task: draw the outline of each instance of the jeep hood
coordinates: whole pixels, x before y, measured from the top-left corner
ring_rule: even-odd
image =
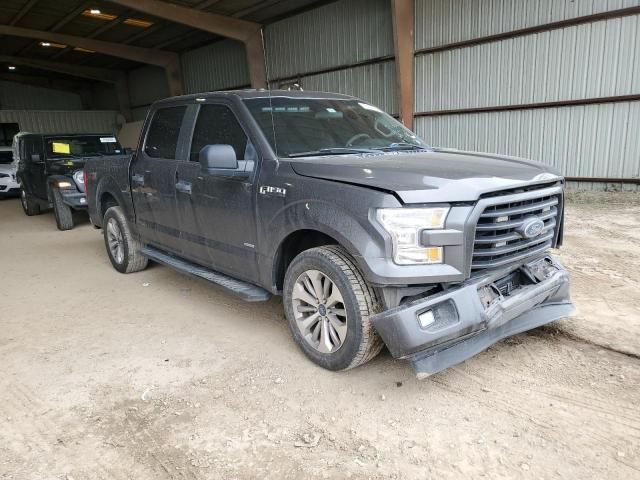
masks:
[[[405,203],[454,202],[475,201],[483,194],[494,191],[512,188],[527,184],[548,182],[562,179],[561,175],[552,168],[537,162],[519,158],[472,152],[441,150],[409,152],[312,157],[290,160],[293,169],[298,175],[365,186],[393,192]]]

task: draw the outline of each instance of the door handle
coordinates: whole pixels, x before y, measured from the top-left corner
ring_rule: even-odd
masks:
[[[133,174],[131,178],[132,183],[134,183],[140,185],[144,185],[144,175],[140,174]]]
[[[175,185],[176,190],[183,193],[191,195],[192,191],[192,184],[191,182],[187,182],[180,180]]]

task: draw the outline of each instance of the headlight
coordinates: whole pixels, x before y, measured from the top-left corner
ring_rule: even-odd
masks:
[[[449,208],[443,207],[436,208],[402,208],[380,209],[376,212],[378,220],[390,235],[393,243],[393,260],[397,265],[437,264],[443,262],[443,252],[442,247],[426,247],[420,245],[420,232],[425,229],[443,229]]]
[[[82,170],[81,170],[74,172],[73,177],[74,181],[79,185],[84,184],[84,175]]]

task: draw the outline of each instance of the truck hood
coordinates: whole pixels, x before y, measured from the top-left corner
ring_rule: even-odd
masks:
[[[541,163],[519,158],[473,152],[440,149],[432,151],[408,152],[312,157],[290,160],[293,170],[299,175],[348,183],[394,192],[405,203],[460,202],[475,201],[483,194],[494,191],[512,188],[527,184],[548,182],[562,179],[561,175],[554,169]]]

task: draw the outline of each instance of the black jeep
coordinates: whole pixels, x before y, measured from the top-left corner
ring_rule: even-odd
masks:
[[[86,210],[86,202],[83,170],[86,160],[91,157],[98,157],[122,154],[124,151],[113,134],[42,134],[20,133],[14,137],[14,149],[17,153],[18,159],[17,178],[20,185],[20,196],[23,209],[28,216],[38,215],[44,209],[53,207],[58,230],[71,230],[74,225],[74,212]]]

